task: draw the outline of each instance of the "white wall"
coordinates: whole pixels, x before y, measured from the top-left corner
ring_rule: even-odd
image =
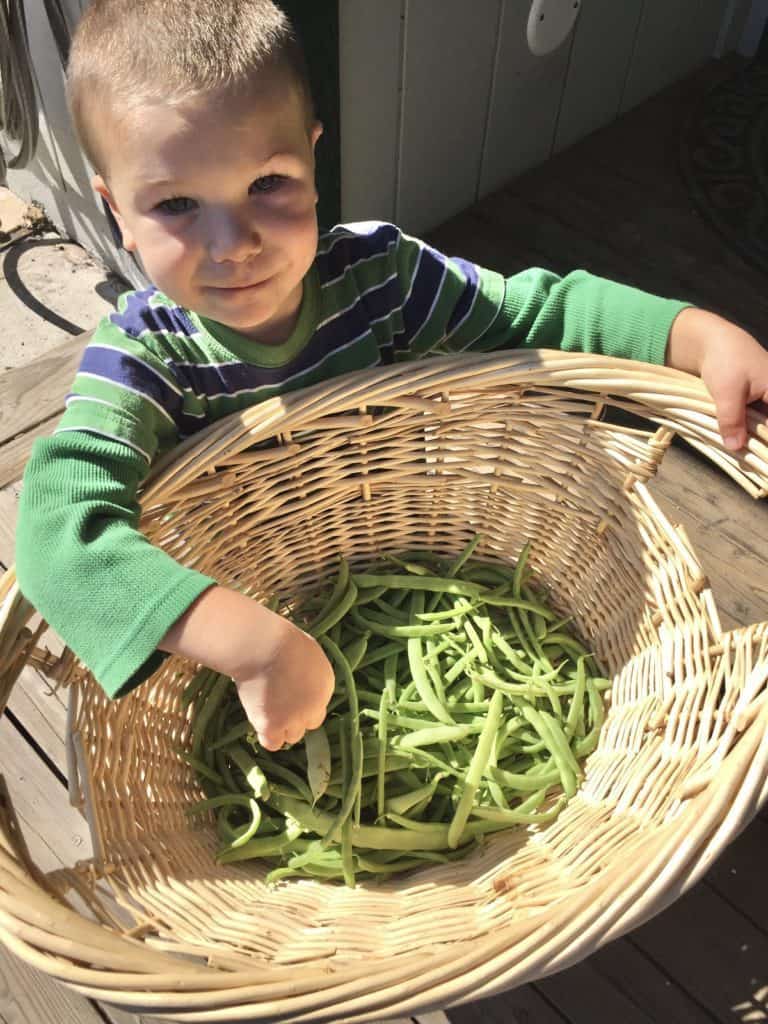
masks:
[[[721,50],[733,48],[749,11],[745,0],[583,0],[574,31],[560,48],[542,58],[532,55],[525,40],[530,0],[381,0],[340,0],[342,157],[342,217],[346,220],[378,218],[395,220],[408,231],[421,234],[688,73]]]

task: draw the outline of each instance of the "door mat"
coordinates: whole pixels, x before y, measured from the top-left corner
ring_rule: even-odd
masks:
[[[727,244],[758,270],[768,273],[768,61],[759,58],[733,76],[715,86],[694,111],[682,135],[681,166],[692,200],[701,213],[722,236]]]

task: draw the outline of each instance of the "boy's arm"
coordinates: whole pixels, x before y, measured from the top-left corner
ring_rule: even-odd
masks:
[[[664,362],[668,335],[675,317],[690,304],[664,298],[578,270],[561,277],[543,268],[532,268],[507,277],[462,259],[450,257],[386,224],[379,230],[391,232],[390,253],[397,273],[402,301],[399,321],[391,336],[396,358],[414,358],[431,352],[490,351],[502,348],[549,348],[596,353],[659,364]]]
[[[299,740],[306,730],[321,724],[334,686],[333,671],[317,642],[282,617],[244,595],[215,584],[213,578],[182,566],[138,531],[139,507],[134,497],[147,469],[146,462],[129,446],[74,430],[37,441],[24,476],[16,548],[16,569],[21,590],[89,668],[110,697],[122,697],[158,668],[166,652],[175,652],[233,677],[242,704],[264,747],[271,749]]]
[[[532,268],[507,278],[462,260],[450,258],[401,233],[394,251],[404,300],[401,330],[394,334],[394,350],[402,359],[432,352],[487,351],[508,347],[531,348],[544,347],[601,354],[656,364],[666,364],[701,376],[715,402],[720,430],[726,447],[738,451],[746,442],[746,405],[756,401],[768,402],[768,353],[752,335],[721,317],[681,301],[664,298],[578,270],[561,277],[546,269]]]
[[[150,544],[137,529],[140,511],[135,495],[148,467],[146,461],[127,445],[83,432],[69,431],[36,441],[24,475],[16,537],[16,570],[21,590],[91,670],[110,697],[123,696],[160,665],[163,655],[156,650],[162,637],[195,598],[215,581],[180,565],[166,553]]]

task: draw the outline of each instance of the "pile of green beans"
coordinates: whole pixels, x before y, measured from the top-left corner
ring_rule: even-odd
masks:
[[[477,535],[457,558],[448,563],[428,554],[387,555],[363,572],[353,572],[343,559],[333,585],[305,605],[295,621],[320,641],[336,670],[336,688],[323,726],[306,734],[305,741],[272,754],[260,747],[229,678],[203,669],[184,690],[183,703],[194,707],[190,748],[181,755],[195,770],[206,797],[187,809],[191,817],[215,811],[221,845],[217,855],[220,864],[260,857],[272,863],[269,882],[296,875],[354,883],[357,877],[377,878],[465,855],[484,835],[520,824],[542,824],[553,820],[578,787],[581,760],[595,748],[604,716],[602,693],[609,684],[564,618],[558,620],[530,579],[527,544],[514,569],[472,559],[480,539]]]

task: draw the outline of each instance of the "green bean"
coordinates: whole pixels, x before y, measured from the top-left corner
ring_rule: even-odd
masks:
[[[392,641],[386,644],[382,644],[377,650],[370,651],[370,647],[364,658],[359,662],[358,669],[364,669],[384,661],[391,656],[399,654],[403,646],[397,641]]]
[[[518,598],[521,594],[522,584],[531,550],[531,545],[530,541],[526,541],[522,548],[513,573],[512,584],[513,595]]]
[[[355,603],[357,596],[357,585],[350,579],[347,589],[337,603],[328,610],[322,618],[316,620],[307,631],[312,637],[319,638],[329,632],[331,628],[338,624]]]
[[[247,720],[237,724],[218,738],[211,744],[209,749],[216,751],[246,737],[250,733],[254,731],[253,727],[250,722]]]
[[[267,799],[269,795],[269,784],[263,770],[258,764],[256,759],[251,755],[239,744],[233,744],[225,748],[225,752],[241,771],[250,789],[257,798]]]
[[[436,636],[446,632],[443,623],[416,625],[391,624],[382,618],[376,617],[371,613],[365,616],[354,607],[351,612],[351,618],[360,628],[369,630],[373,633],[392,639]]]
[[[529,811],[523,811],[522,806],[505,811],[497,808],[474,808],[473,816],[484,821],[501,825],[505,827],[516,824],[545,824],[555,819],[559,814],[567,801],[566,797],[560,797],[549,810],[541,812]]]
[[[350,671],[354,673],[365,654],[370,636],[370,631],[365,631],[362,635],[353,640],[344,651],[344,655],[348,662]]]
[[[446,575],[451,578],[456,576],[459,571],[475,551],[482,539],[480,535],[476,534],[468,543],[462,551],[447,569]]]
[[[200,694],[201,694],[218,674],[209,669],[204,668],[194,675],[181,694],[181,705],[185,708],[195,701]]]
[[[425,798],[431,799],[440,781],[445,778],[447,773],[443,772],[437,774],[430,782],[416,790],[412,790],[386,800],[386,811],[398,814],[405,814]]]
[[[421,640],[417,637],[407,639],[407,650],[408,660],[413,680],[420,697],[423,702],[437,720],[449,725],[455,725],[453,718],[437,698],[431,686],[424,667]],[[411,607],[413,616],[424,609],[424,593],[416,590],[413,595]]]
[[[485,725],[481,733],[465,779],[463,789],[448,831],[448,846],[454,849],[459,845],[477,789],[490,757],[491,746],[495,739],[500,724],[503,698],[500,692],[496,690],[491,699]]]
[[[462,581],[455,581],[433,576],[416,576],[356,574],[352,577],[357,586],[369,587],[381,585],[391,589],[405,588],[411,590],[439,592],[443,594],[449,594],[477,599],[484,593],[484,589],[478,585]]]
[[[520,774],[512,773],[500,768],[489,765],[486,771],[487,776],[493,781],[498,783],[511,790],[522,791],[545,789],[560,783],[561,776],[557,770],[552,770],[544,774],[539,775],[529,772]]]
[[[565,735],[569,740],[579,733],[583,734],[584,704],[584,697],[586,686],[586,675],[583,656],[577,660],[576,683],[565,726]]]
[[[341,650],[327,636],[322,641],[344,682],[349,706],[350,783],[334,822],[323,838],[323,843],[326,847],[334,841],[359,799],[359,792],[363,774],[363,750],[359,727],[359,707],[354,678],[348,662]]]
[[[414,731],[397,740],[396,750],[410,750],[420,747],[434,745],[446,742],[454,742],[463,740],[472,734],[480,732],[480,728],[469,725],[455,725],[451,726],[438,726]]]
[[[329,740],[325,728],[321,726],[315,729],[307,731],[304,737],[307,763],[307,771],[308,783],[315,803],[324,793],[330,781],[331,773],[331,757]]]
[[[310,625],[310,634],[317,635],[312,630],[312,626],[323,622],[337,606],[347,592],[349,583],[350,571],[348,561],[342,557],[339,563],[339,570],[336,579],[329,595],[315,617],[314,623]],[[325,627],[321,632],[326,631],[329,627]]]
[[[191,752],[194,757],[200,758],[207,731],[213,717],[218,710],[228,691],[234,685],[229,677],[222,675],[218,675],[204,703],[197,713],[194,723],[191,738]]]
[[[266,857],[279,855],[286,852],[301,833],[300,827],[295,823],[289,822],[284,832],[274,836],[254,838],[240,846],[218,851],[217,859],[220,863],[225,864],[256,857]]]

